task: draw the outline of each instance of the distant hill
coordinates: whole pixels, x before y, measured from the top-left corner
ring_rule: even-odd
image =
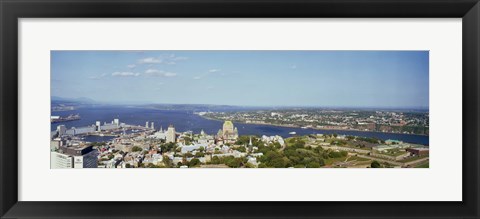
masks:
[[[96,103],[96,101],[92,99],[84,97],[74,98],[68,98],[55,96],[51,96],[51,102],[54,103],[70,103],[87,104]]]
[[[233,111],[242,110],[253,109],[250,107],[233,106],[227,105],[221,105],[199,104],[148,104],[146,105],[142,105],[145,107],[154,109],[165,110],[182,110],[203,111]]]

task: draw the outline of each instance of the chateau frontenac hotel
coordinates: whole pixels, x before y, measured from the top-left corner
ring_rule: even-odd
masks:
[[[231,121],[225,121],[223,125],[223,131],[221,128],[218,132],[216,138],[218,144],[218,142],[229,143],[234,143],[238,138],[238,130],[233,124]]]

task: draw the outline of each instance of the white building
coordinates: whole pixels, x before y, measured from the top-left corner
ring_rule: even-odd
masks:
[[[175,129],[173,125],[170,125],[167,130],[166,137],[166,141],[167,143],[174,142],[172,143],[176,142],[176,136]]]
[[[57,150],[61,147],[59,146],[63,146],[64,142],[61,138],[56,138],[52,140],[51,141],[50,147],[51,151],[53,151]]]
[[[60,137],[61,136],[66,134],[66,126],[64,125],[60,125],[58,126],[57,127],[57,131]]]
[[[189,145],[181,146],[181,152],[184,153],[190,152],[196,150],[200,148],[200,147],[207,148],[208,145],[207,144],[195,143],[197,144]]]
[[[73,167],[73,159],[71,156],[63,154],[56,152],[51,152],[51,163],[50,168],[53,169],[74,168]]]
[[[66,130],[65,134],[70,135],[75,135],[91,133],[96,131],[97,127],[95,126],[87,126],[85,127],[78,127],[80,128],[73,127],[67,130]]]

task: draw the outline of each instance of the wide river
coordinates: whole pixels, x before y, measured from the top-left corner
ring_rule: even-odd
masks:
[[[81,119],[79,120],[52,124],[51,129],[52,131],[56,129],[57,125],[64,124],[67,128],[87,126],[91,125],[98,121],[110,123],[115,118],[119,118],[122,123],[145,126],[146,121],[153,122],[157,131],[161,126],[165,129],[169,124],[173,124],[178,132],[191,131],[198,134],[202,129],[208,134],[215,134],[222,128],[223,122],[203,118],[197,115],[192,111],[182,110],[162,110],[117,106],[99,106],[97,107],[83,107],[76,110],[70,111],[52,112],[52,115],[67,116],[70,114],[80,114]],[[281,127],[268,125],[246,124],[235,123],[240,135],[279,135],[283,137],[292,136],[288,133],[295,131],[297,135],[318,134],[331,134],[335,133],[339,134],[368,137],[372,137],[384,140],[391,139],[418,144],[429,145],[429,136],[388,133],[356,131],[330,130],[322,130]],[[111,139],[105,137],[94,136],[87,141],[99,141]]]

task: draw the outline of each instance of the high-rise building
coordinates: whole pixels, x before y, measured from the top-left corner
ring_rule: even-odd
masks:
[[[99,152],[91,146],[85,146],[78,145],[74,146],[60,146],[59,152],[51,152],[51,169],[68,168],[97,168],[98,166],[97,157]]]
[[[118,118],[117,118],[113,120],[113,122],[117,127],[120,126],[120,122]]]
[[[97,158],[98,152],[95,150],[94,150],[80,156],[74,156],[73,159],[73,168],[97,168],[98,166],[98,162]]]
[[[167,130],[166,138],[166,142],[168,143],[172,142],[176,142],[176,138],[175,129],[173,125],[170,125]]]
[[[95,125],[96,127],[96,131],[101,131],[101,122],[100,121],[96,121]]]
[[[146,123],[145,128],[149,128],[149,122],[147,120]]]
[[[63,134],[64,136],[66,132],[66,126],[64,125],[61,125],[57,126],[58,137],[59,136],[60,138]]]
[[[50,158],[51,163],[50,168],[53,169],[72,168],[73,168],[73,160],[72,156],[56,152],[51,152],[51,160]]]
[[[154,126],[154,122],[151,122],[151,129],[155,129]]]

